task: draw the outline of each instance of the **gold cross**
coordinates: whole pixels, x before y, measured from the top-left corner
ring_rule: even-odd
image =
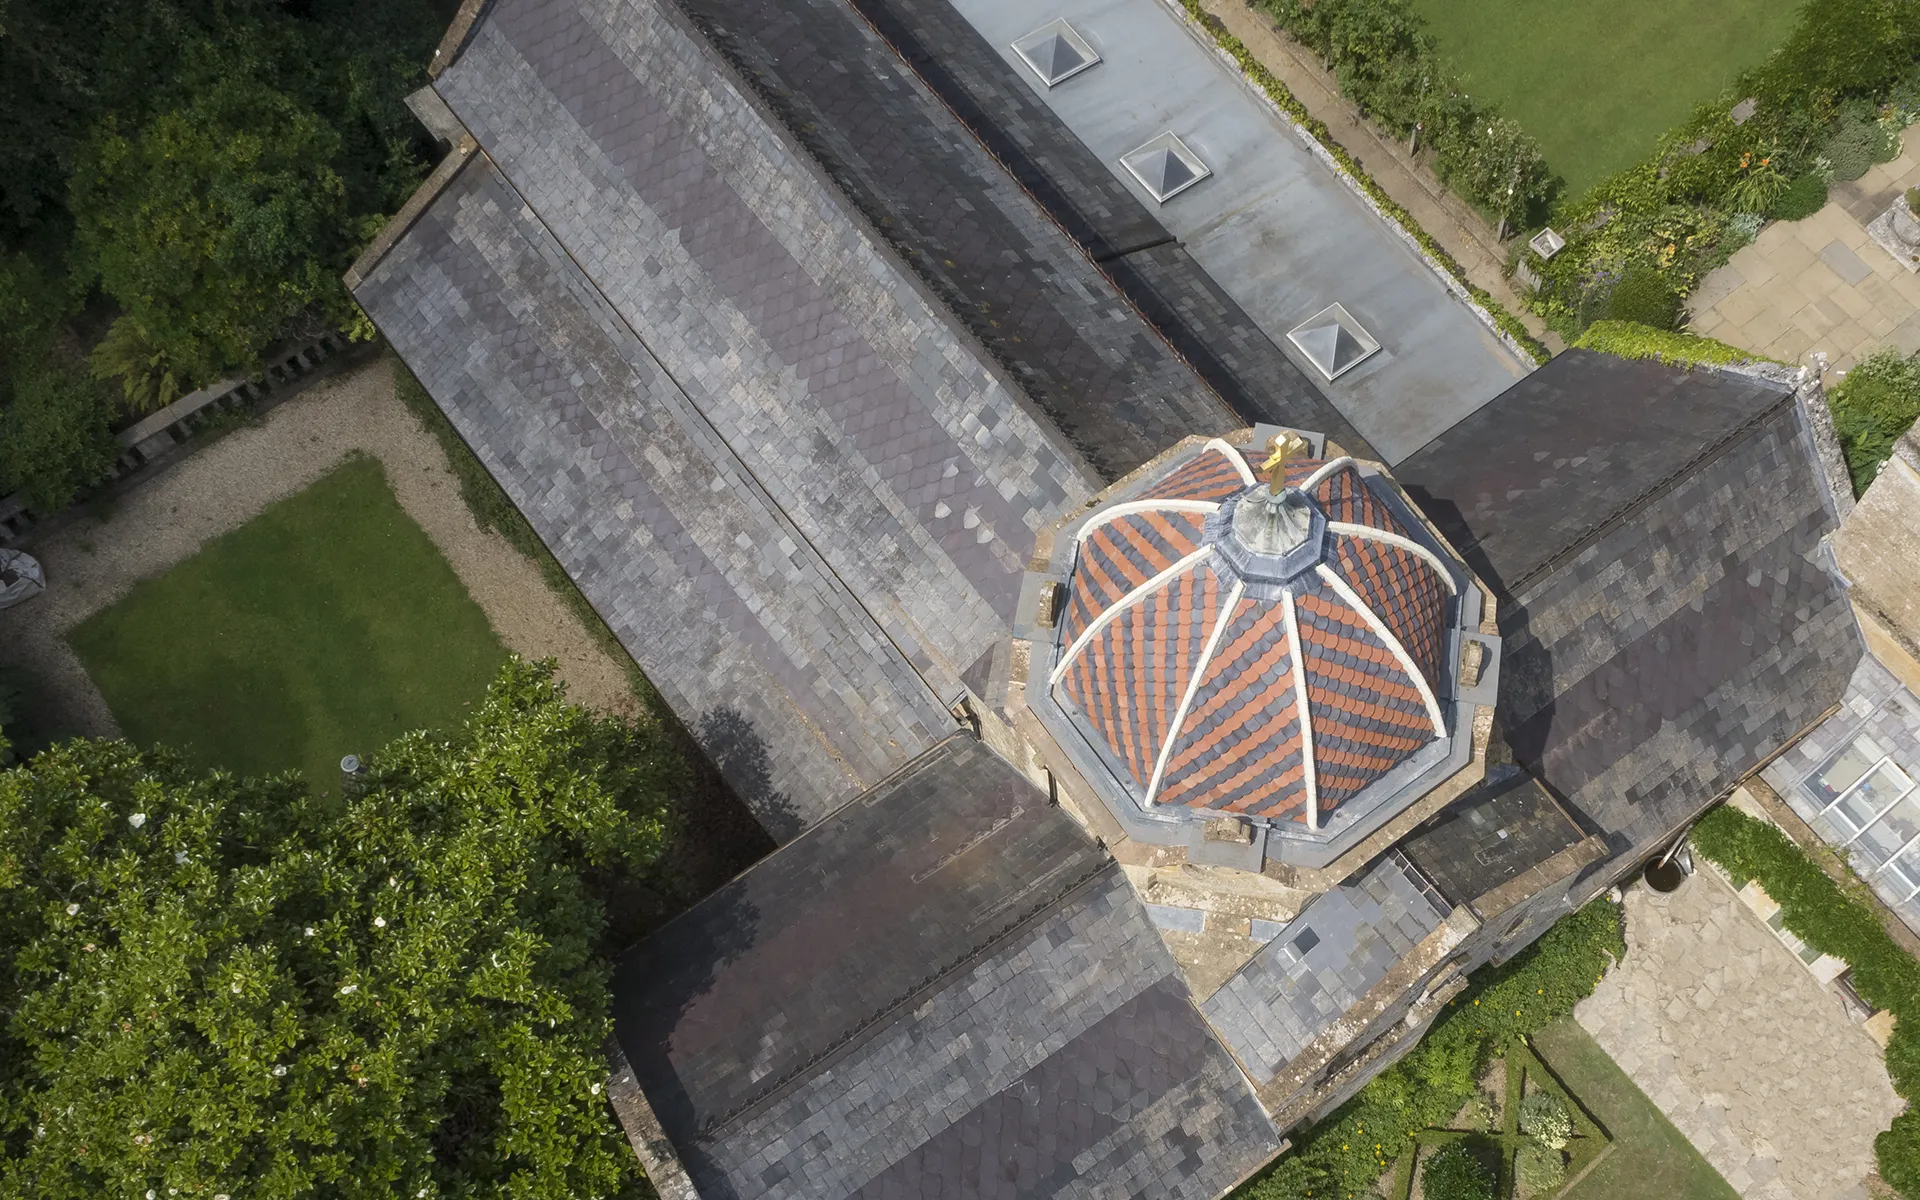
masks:
[[[1287,431],[1273,437],[1269,443],[1270,455],[1262,465],[1262,469],[1268,471],[1270,488],[1273,494],[1279,495],[1285,488],[1285,466],[1287,462],[1303,458],[1310,454],[1310,445],[1295,432]]]

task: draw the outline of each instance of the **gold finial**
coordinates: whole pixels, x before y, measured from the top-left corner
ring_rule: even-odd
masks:
[[[1268,472],[1271,492],[1277,496],[1285,489],[1285,466],[1287,462],[1306,457],[1311,453],[1310,446],[1302,437],[1290,430],[1274,436],[1269,443],[1270,455],[1262,465],[1262,469]]]

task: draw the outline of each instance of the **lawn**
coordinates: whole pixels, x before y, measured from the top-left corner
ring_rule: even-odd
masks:
[[[408,729],[457,725],[483,693],[506,651],[439,551],[397,503],[378,460],[358,456],[301,492],[277,503],[159,578],[137,585],[124,599],[77,626],[68,639],[129,738],[138,744],[166,743],[196,762],[256,774],[299,768],[317,791],[337,788],[339,759],[346,753],[369,751]]]
[[[1674,1200],[1739,1200],[1738,1196],[1648,1098],[1571,1018],[1562,1018],[1533,1035],[1534,1050],[1613,1137],[1613,1151],[1559,1200],[1618,1200],[1622,1197],[1659,1197]]]
[[[1660,136],[1784,42],[1799,11],[1797,0],[1580,0],[1576,4],[1543,0],[1414,0],[1415,9],[1426,18],[1447,60],[1474,96],[1494,102],[1537,139],[1550,165],[1575,193],[1648,155]]]

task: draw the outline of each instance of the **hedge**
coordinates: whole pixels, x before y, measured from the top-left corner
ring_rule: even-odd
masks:
[[[1476,971],[1418,1046],[1362,1088],[1355,1097],[1317,1125],[1291,1134],[1294,1146],[1270,1168],[1234,1193],[1234,1200],[1292,1200],[1367,1193],[1417,1132],[1447,1121],[1475,1094],[1480,1074],[1514,1039],[1534,1032],[1571,1011],[1625,951],[1619,908],[1600,898],[1559,920],[1535,943],[1504,964]]]
[[[1780,908],[1785,926],[1816,950],[1848,961],[1853,986],[1868,1003],[1893,1013],[1896,1019],[1885,1062],[1897,1093],[1911,1101],[1920,1095],[1920,966],[1885,930],[1860,884],[1850,895],[1778,828],[1723,804],[1704,817],[1690,834],[1693,848],[1726,871],[1738,887],[1756,879]],[[1920,1198],[1920,1116],[1911,1105],[1876,1140],[1875,1149],[1881,1178],[1910,1198]]]
[[[1670,365],[1691,366],[1695,365],[1728,366],[1768,360],[1714,339],[1653,328],[1627,321],[1601,320],[1593,323],[1572,345],[1576,348],[1598,351],[1624,358],[1659,361]]]
[[[1546,346],[1532,335],[1525,325],[1487,292],[1470,281],[1461,265],[1419,225],[1413,215],[1389,196],[1350,153],[1333,138],[1327,126],[1311,114],[1282,82],[1214,15],[1205,11],[1198,0],[1179,0],[1189,17],[1206,31],[1215,42],[1288,118],[1310,135],[1366,195],[1376,208],[1405,231],[1428,257],[1454,279],[1493,320],[1498,329],[1540,365],[1552,358]]]

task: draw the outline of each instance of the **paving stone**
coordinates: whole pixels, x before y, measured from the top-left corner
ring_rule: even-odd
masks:
[[[1807,1200],[1865,1196],[1860,1183],[1873,1165],[1872,1140],[1904,1106],[1890,1084],[1880,1049],[1765,925],[1717,879],[1699,874],[1668,896],[1635,887],[1627,899],[1628,955],[1574,1012],[1579,1022],[1746,1200]],[[1709,984],[1726,999],[1707,1008],[1671,999],[1705,990]],[[1707,928],[1722,932],[1716,941],[1701,936]]]

